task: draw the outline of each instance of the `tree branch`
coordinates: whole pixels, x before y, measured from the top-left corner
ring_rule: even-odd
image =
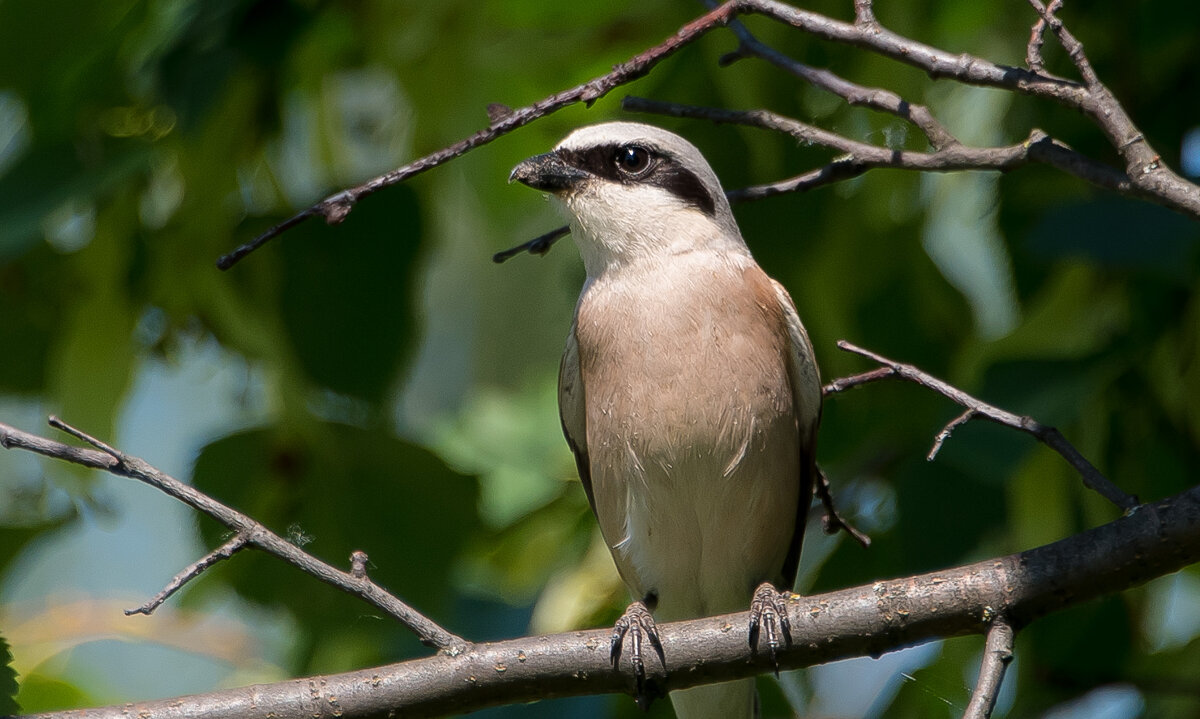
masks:
[[[1023,142],[1001,147],[971,147],[952,141],[929,152],[897,150],[850,139],[833,132],[765,110],[740,111],[656,101],[635,97],[625,97],[622,108],[632,111],[708,120],[714,122],[746,125],[785,133],[806,144],[824,146],[847,154],[821,170],[831,169],[836,162],[846,165],[845,176],[856,176],[874,168],[884,168],[934,172],[970,170],[989,170],[1005,172],[1035,162],[1049,164],[1098,186],[1117,191],[1132,192],[1133,185],[1124,173],[1090,159],[1036,129]],[[792,180],[788,186],[778,187],[774,193],[810,189],[813,179],[803,185]],[[737,194],[738,199],[758,199],[769,195],[763,191],[749,193],[742,191]]]
[[[995,706],[1006,670],[1013,658],[1014,630],[1003,617],[997,617],[989,628],[977,683],[969,703],[962,719],[989,719]]]
[[[74,447],[24,432],[0,422],[0,447],[22,449],[87,467],[138,480],[159,490],[216,520],[234,532],[236,537],[215,552],[178,574],[160,595],[164,599],[217,560],[222,549],[229,549],[232,555],[234,545],[240,542],[274,555],[331,585],[361,598],[397,619],[417,635],[422,643],[451,654],[463,651],[470,643],[444,629],[367,578],[342,571],[306,553],[253,519],[221,503],[190,486],[156,469],[141,459],[129,456],[53,417],[49,423],[98,448],[93,450]],[[145,605],[151,610],[162,602],[157,597]],[[137,608],[133,613],[149,613]]]
[[[222,560],[229,559],[237,552],[246,547],[249,540],[248,535],[241,533],[237,533],[221,546],[187,567],[179,573],[157,594],[149,601],[138,607],[124,610],[126,616],[137,614],[149,615],[188,582],[197,577],[204,571]]]
[[[941,394],[968,410],[947,425],[938,436],[928,458],[933,459],[943,442],[956,427],[975,417],[980,417],[1030,434],[1064,457],[1080,474],[1085,485],[1127,512],[1138,505],[1137,498],[1124,492],[1109,480],[1065,439],[1056,428],[1042,424],[1028,416],[1020,416],[986,403],[911,365],[894,361],[841,339],[838,343],[838,348],[869,358],[884,366],[883,371],[879,370],[836,381],[825,388],[827,394],[890,377],[905,379]]]
[[[827,70],[806,66],[760,42],[735,18],[745,14],[759,14],[820,38],[864,49],[925,71],[931,78],[1002,89],[1054,101],[1085,113],[1104,133],[1126,163],[1125,173],[1078,154],[1034,128],[1025,142],[1010,148],[989,148],[990,154],[950,152],[927,167],[921,164],[887,165],[919,170],[1008,169],[1006,162],[1021,164],[1031,159],[1051,165],[1101,187],[1145,199],[1200,219],[1200,188],[1168,169],[1114,96],[1097,78],[1079,42],[1054,14],[1060,3],[1029,0],[1040,17],[1032,28],[1027,50],[1028,69],[1002,65],[965,53],[953,54],[900,35],[880,25],[868,0],[855,0],[855,21],[850,24],[773,0],[729,0],[689,23],[665,41],[642,52],[606,74],[517,110],[496,104],[488,106],[490,126],[454,144],[315,203],[218,259],[217,266],[225,270],[270,240],[317,214],[333,225],[342,222],[360,199],[453,159],[540,118],[580,101],[589,105],[616,88],[648,74],[660,62],[720,25],[730,25],[740,41],[738,50],[726,56],[725,63],[754,55],[855,105],[895,115],[920,128],[934,149],[933,156],[959,143],[924,105],[911,103],[890,90],[860,86]],[[1047,27],[1057,36],[1085,80],[1082,84],[1045,73],[1040,52]],[[738,194],[738,199],[756,199],[861,174],[865,168],[835,174],[833,163],[821,172]],[[875,147],[842,137],[835,142],[852,143],[860,151]],[[1007,161],[993,153],[1008,149]],[[831,142],[840,135],[821,135]],[[512,255],[499,254],[498,262]]]
[[[1106,136],[1110,143],[1125,161],[1125,182],[1118,183],[1124,194],[1136,196],[1200,219],[1200,188],[1176,174],[1165,165],[1117,99],[1097,78],[1080,44],[1058,18],[1046,9],[1039,0],[1030,0],[1031,4],[1071,57],[1084,80],[1083,84],[1049,75],[1034,68],[1029,69],[1000,65],[966,53],[953,54],[902,36],[884,27],[869,12],[865,19],[860,9],[855,23],[846,23],[772,0],[731,0],[725,6],[736,4],[738,14],[760,14],[818,37],[870,51],[922,70],[934,79],[945,78],[967,84],[1003,89],[1053,101],[1086,114]]]
[[[1015,630],[1051,612],[1134,586],[1200,561],[1200,487],[1194,487],[1168,499],[1144,506],[1110,523],[1042,547],[965,566],[807,597],[796,595],[788,602],[793,642],[776,655],[781,668],[791,669],[848,657],[874,655],[936,638],[990,632],[997,617],[1006,617]],[[119,706],[43,714],[44,719],[113,719],[136,715],[144,719],[254,717],[293,715],[359,717],[389,712],[406,717],[431,717],[535,699],[598,693],[633,692],[633,676],[611,669],[608,656],[609,628],[471,645],[459,656],[442,655],[359,671],[221,691],[179,699],[126,703]],[[746,612],[658,626],[665,649],[667,677],[653,676],[658,688],[665,691],[773,671],[770,656],[750,654],[746,632],[749,616]]]
[[[825,510],[823,518],[823,531],[830,536],[840,530],[844,530],[861,546],[865,549],[870,547],[871,541],[870,537],[856,528],[843,518],[835,507],[828,478],[822,470],[818,468],[814,488],[814,492],[820,500]]]
[[[729,27],[739,39],[738,50],[722,58],[722,64],[727,65],[742,58],[755,57],[762,59],[818,88],[840,97],[852,106],[860,106],[896,116],[909,122],[922,131],[933,148],[938,149],[959,142],[933,115],[925,105],[911,103],[890,90],[865,87],[841,77],[827,69],[808,66],[789,57],[760,41],[739,21],[731,21]],[[856,18],[854,25],[868,29],[876,25],[871,2],[863,0],[855,0]]]
[[[661,43],[642,52],[625,62],[614,66],[611,72],[569,89],[551,95],[531,105],[517,109],[497,112],[495,105],[489,107],[490,125],[465,139],[356,186],[337,193],[307,208],[218,259],[217,266],[225,271],[270,240],[311,217],[321,215],[330,225],[342,222],[359,200],[384,188],[402,182],[423,172],[445,163],[534,121],[571,105],[583,102],[589,106],[615,88],[645,76],[655,65],[713,29],[728,22],[738,9],[736,3],[727,3],[685,25]]]

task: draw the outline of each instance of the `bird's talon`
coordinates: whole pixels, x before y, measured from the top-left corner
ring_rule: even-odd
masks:
[[[647,709],[652,698],[647,690],[647,674],[642,651],[643,640],[648,641],[658,655],[665,670],[665,657],[654,620],[643,602],[634,602],[617,621],[614,626],[610,651],[610,658],[614,668],[618,669],[623,646],[628,637],[630,664],[634,674],[636,698],[640,708]]]
[[[759,645],[760,635],[764,638],[776,676],[779,672],[777,656],[779,650],[791,644],[790,623],[788,619],[786,601],[790,593],[778,591],[769,583],[764,583],[756,589],[750,606],[749,641],[752,652],[757,653]]]

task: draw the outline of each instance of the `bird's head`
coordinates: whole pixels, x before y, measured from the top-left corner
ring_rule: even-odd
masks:
[[[745,252],[745,247],[718,179],[700,152],[686,140],[661,128],[638,123],[614,122],[584,127],[573,132],[548,153],[529,158],[514,167],[509,179],[553,194],[566,209],[589,276],[597,276],[607,268],[647,260],[661,260],[669,255],[704,248]]]

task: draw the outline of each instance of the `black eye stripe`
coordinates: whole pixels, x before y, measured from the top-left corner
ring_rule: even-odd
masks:
[[[561,149],[557,152],[564,162],[587,172],[599,178],[624,184],[645,184],[661,187],[687,203],[711,216],[715,214],[715,200],[698,177],[672,157],[634,143],[629,145],[614,144],[597,146],[584,149]],[[650,156],[650,167],[640,174],[623,172],[618,163],[618,153],[631,147],[647,150]]]

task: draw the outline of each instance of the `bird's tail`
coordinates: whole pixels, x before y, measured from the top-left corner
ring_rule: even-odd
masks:
[[[754,719],[757,715],[757,697],[754,678],[727,682],[671,692],[670,697],[678,719]]]

